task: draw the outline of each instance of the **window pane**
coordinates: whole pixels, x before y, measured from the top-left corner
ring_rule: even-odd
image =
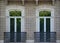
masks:
[[[40,41],[43,42],[44,42],[44,18],[40,18]]]
[[[46,18],[46,32],[50,32],[50,18]]]
[[[14,42],[14,24],[15,26],[14,22],[14,18],[10,18],[10,42]]]
[[[40,18],[40,32],[44,32],[44,18]]]
[[[15,26],[14,22],[14,18],[10,18],[10,32],[14,32],[14,24]]]
[[[39,14],[39,16],[51,16],[51,12],[49,11],[40,11]]]
[[[9,12],[10,16],[21,16],[21,11],[11,11]]]
[[[50,40],[50,18],[46,18],[46,41],[49,42]]]
[[[16,21],[17,27],[17,32],[21,32],[21,18],[17,18],[17,23]]]
[[[17,42],[21,42],[21,18],[17,18],[17,23],[16,21],[17,27],[17,35],[16,40]]]

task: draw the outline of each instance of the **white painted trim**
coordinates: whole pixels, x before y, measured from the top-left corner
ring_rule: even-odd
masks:
[[[46,18],[44,18],[44,32],[46,32]]]
[[[15,26],[14,24],[15,31],[15,33],[17,29],[16,25],[17,26],[16,22],[16,18],[14,18],[14,20]]]
[[[18,10],[22,12],[22,16],[21,17],[17,17],[20,18],[21,18],[21,32],[24,32],[25,30],[25,28],[24,23],[25,25],[24,21],[24,17],[23,16],[25,16],[25,7],[23,6],[14,5],[10,5],[6,7],[6,32],[10,32],[10,20],[8,19],[10,19],[9,15],[9,11],[14,10]],[[12,18],[13,18],[13,17],[12,16]]]
[[[39,25],[40,27],[39,22],[40,22],[39,18],[36,18],[36,32],[37,32],[41,31],[38,29],[40,28]]]
[[[51,22],[51,32],[54,32],[54,6],[42,5],[42,6],[38,6],[36,7],[36,16],[38,17],[36,18],[36,32],[39,32],[39,13],[40,11],[44,11],[45,9],[46,11],[51,11],[51,18],[52,18],[50,22]],[[50,18],[49,16],[48,18]],[[52,21],[52,22],[51,22]]]

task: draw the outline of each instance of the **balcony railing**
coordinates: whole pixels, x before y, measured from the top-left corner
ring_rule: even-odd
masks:
[[[56,32],[47,32],[49,33],[44,32],[40,33],[41,32],[34,32],[34,38],[35,42],[56,42]]]
[[[26,42],[26,32],[21,32],[19,33],[15,32],[9,33],[11,32],[4,32],[4,43],[13,42]]]

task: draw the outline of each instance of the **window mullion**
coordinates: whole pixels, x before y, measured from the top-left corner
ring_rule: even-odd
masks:
[[[44,32],[46,32],[46,18],[44,18]]]
[[[22,18],[20,16],[16,16],[18,17],[14,16],[9,18]]]
[[[50,17],[38,17],[41,18],[52,18]]]
[[[16,31],[16,18],[14,18],[15,20],[15,33]]]
[[[40,25],[40,17],[39,19],[39,27]],[[40,26],[39,29],[41,29]]]

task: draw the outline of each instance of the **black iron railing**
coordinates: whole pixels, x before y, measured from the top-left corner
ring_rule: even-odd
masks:
[[[4,32],[4,41],[5,43],[12,42],[26,42],[26,32],[19,32],[21,33],[15,32],[10,32],[12,33],[8,32]]]
[[[41,32],[34,32],[34,38],[35,42],[56,42],[56,32],[47,32],[49,33],[44,32],[40,33]]]

